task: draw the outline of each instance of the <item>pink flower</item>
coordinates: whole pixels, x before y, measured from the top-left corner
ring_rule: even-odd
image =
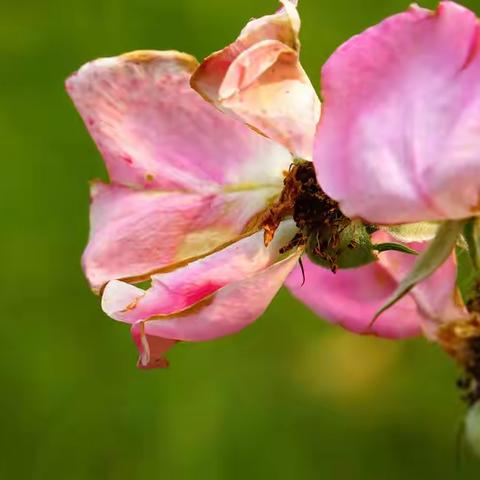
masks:
[[[343,212],[351,218],[361,218],[369,222],[388,225],[431,220],[442,220],[447,242],[438,237],[435,248],[423,266],[413,265],[412,259],[405,256],[388,270],[398,281],[407,278],[403,285],[411,286],[411,278],[416,286],[411,292],[422,315],[422,328],[429,337],[438,343],[464,367],[468,379],[466,396],[471,403],[480,399],[480,275],[480,243],[479,218],[480,206],[480,23],[473,12],[453,2],[445,1],[433,12],[414,5],[405,12],[391,17],[349,40],[332,55],[322,69],[323,110],[314,146],[314,163],[324,191],[339,203]],[[463,233],[473,265],[468,276],[478,279],[460,294],[457,289],[455,264],[452,257],[441,266],[446,254],[459,244],[458,237]],[[440,266],[431,277],[427,275]]]
[[[405,12],[391,17],[349,40],[334,53],[323,67],[322,78],[323,112],[316,139],[314,161],[322,186],[326,193],[339,202],[342,210],[348,217],[359,217],[374,223],[394,224],[430,220],[459,219],[478,214],[480,204],[480,23],[473,12],[453,2],[441,2],[436,12],[413,5]]]
[[[195,59],[184,53],[141,51],[88,63],[67,81],[67,89],[104,158],[111,183],[95,182],[92,186],[91,234],[83,259],[85,273],[94,291],[102,294],[102,308],[112,318],[132,325],[132,334],[141,354],[139,366],[145,368],[167,365],[163,354],[177,341],[203,341],[238,332],[261,315],[286,279],[293,293],[321,315],[352,330],[365,333],[372,315],[394,291],[398,282],[391,270],[390,259],[401,264],[403,260],[391,253],[381,254],[380,261],[362,268],[333,273],[305,260],[306,284],[302,287],[301,271],[295,267],[306,246],[294,241],[299,231],[290,211],[283,211],[280,202],[286,174],[295,158],[311,158],[314,134],[319,114],[319,101],[298,60],[299,19],[294,3],[284,1],[280,12],[250,22],[233,44],[208,58],[199,68]],[[409,295],[378,319],[370,333],[395,338],[418,334],[422,317]],[[272,240],[265,246],[264,230],[268,217]],[[131,285],[146,280],[152,283],[145,289]],[[209,104],[190,87],[190,83],[216,107]]]

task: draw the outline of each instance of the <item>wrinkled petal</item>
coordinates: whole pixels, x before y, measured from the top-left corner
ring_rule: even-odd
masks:
[[[275,14],[251,21],[241,33],[236,41],[224,49],[213,54],[205,60],[193,75],[191,84],[200,94],[223,110],[239,118],[252,127],[286,147],[297,156],[308,159],[312,158],[313,139],[320,112],[320,102],[310,82],[299,61],[299,47],[298,34],[300,22],[294,3],[284,0],[284,8]]]
[[[326,63],[322,72],[322,90],[324,105],[316,141],[314,159],[321,184],[326,193],[338,201],[346,215],[380,223],[405,223],[423,220],[454,219],[470,216],[479,210],[480,173],[480,76],[479,23],[474,13],[453,2],[442,2],[435,13],[412,5],[407,12],[389,18],[350,40],[336,51]]]
[[[279,248],[287,243],[295,233],[296,228],[293,222],[289,221],[281,225],[269,247],[263,246],[263,232],[249,236],[218,252],[173,271],[153,276],[151,288],[146,291],[124,282],[112,281],[106,286],[102,300],[102,309],[114,319],[133,324],[132,332],[140,351],[142,365],[163,364],[164,349],[160,349],[160,355],[152,355],[151,337],[174,340],[203,341],[234,333],[244,328],[261,315],[277,292],[300,256],[300,252],[294,252],[284,259],[280,259]]]
[[[107,185],[96,181],[92,186],[91,227],[89,242],[83,256],[84,271],[93,289],[98,292],[110,279],[141,279],[158,270],[207,253],[237,237],[254,219],[256,214],[265,208],[266,200],[277,193],[277,189],[271,187],[235,192],[223,192],[207,194],[172,192],[161,192],[154,190],[138,190],[116,185]]]
[[[303,261],[305,272],[305,283],[302,287],[303,276],[300,267],[296,268],[287,279],[286,285],[293,294],[321,317],[328,321],[338,324],[353,332],[363,334],[369,333],[388,338],[403,338],[418,335],[421,331],[420,326],[422,318],[413,299],[407,296],[391,308],[382,314],[369,331],[369,325],[375,313],[386,301],[394,291],[398,284],[385,268],[379,262],[355,269],[338,270],[335,274],[329,270],[315,265],[305,257]]]
[[[248,236],[219,251],[172,271],[153,275],[151,287],[147,291],[118,281],[111,282],[106,286],[102,300],[102,307],[107,314],[117,320],[132,323],[158,316],[171,315],[189,308],[229,284],[238,282],[267,268],[278,260],[280,248],[288,243],[297,231],[293,221],[286,221],[279,227],[273,241],[265,248],[263,241],[263,231]]]
[[[177,52],[138,51],[116,57],[96,60],[85,65],[67,80],[67,89],[105,160],[111,180],[116,183],[138,187],[168,190],[183,190],[203,192],[222,186],[250,183],[281,183],[283,169],[288,168],[291,159],[287,151],[255,133],[239,122],[225,116],[203,100],[189,87],[190,75],[198,64],[192,56]]]
[[[98,291],[108,280],[129,277],[141,277],[173,263],[203,254],[233,239],[242,232],[251,218],[264,210],[270,200],[282,189],[283,173],[290,166],[291,156],[286,149],[257,134],[237,120],[229,118],[204,101],[189,86],[190,74],[197,64],[193,57],[176,52],[143,51],[95,61],[87,64],[67,81],[67,88],[105,160],[113,186],[95,184],[92,191],[91,236],[83,261],[86,274],[94,289]]]

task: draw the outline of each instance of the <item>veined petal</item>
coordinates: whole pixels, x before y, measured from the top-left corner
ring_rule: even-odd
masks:
[[[348,41],[331,56],[322,70],[322,90],[324,106],[316,140],[314,159],[321,184],[326,193],[338,201],[345,214],[351,217],[361,217],[371,222],[393,224],[427,220],[454,219],[472,216],[479,210],[480,174],[480,52],[479,22],[473,12],[455,3],[447,1],[440,4],[436,12],[413,6],[406,12],[389,18]]]
[[[320,113],[320,102],[310,82],[299,61],[299,50],[298,33],[300,22],[294,2],[284,1],[284,8],[275,14],[250,22],[234,43],[207,58],[196,71],[192,77],[192,87],[223,111],[228,112],[237,117],[260,132],[286,147],[297,156],[308,159],[312,157],[313,140]]]
[[[161,192],[154,190],[139,190],[117,185],[109,185],[97,182],[92,185],[91,227],[89,242],[83,256],[83,266],[87,277],[93,289],[98,292],[110,279],[140,279],[160,269],[206,254],[240,235],[255,216],[267,206],[268,199],[278,193],[277,188],[267,185],[260,188],[204,194],[175,192]]]
[[[253,132],[240,122],[223,115],[202,99],[189,87],[190,75],[198,64],[192,56],[177,52],[138,51],[115,57],[96,60],[85,65],[67,80],[67,89],[105,160],[111,180],[116,183],[143,188],[205,192],[221,186],[243,184],[247,182],[263,183],[282,182],[282,171],[288,168],[291,158],[286,150]]]
[[[422,317],[418,311],[413,298],[406,296],[394,306],[382,314],[369,331],[369,325],[376,311],[380,308],[396,289],[398,283],[381,264],[377,262],[360,268],[339,270],[334,274],[329,270],[316,265],[304,257],[305,283],[302,287],[303,275],[299,266],[294,270],[288,278],[286,284],[290,291],[321,317],[328,321],[338,324],[353,332],[363,334],[370,333],[387,338],[404,338],[420,334]]]

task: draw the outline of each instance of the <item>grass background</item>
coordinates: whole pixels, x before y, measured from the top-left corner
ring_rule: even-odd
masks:
[[[87,0],[72,2],[56,0],[5,0],[0,18],[0,128],[2,160],[1,243],[2,295],[0,351],[0,477],[18,479],[265,479],[426,479],[478,478],[479,463],[467,458],[459,471],[455,465],[455,434],[464,410],[454,386],[457,371],[437,348],[420,339],[399,343],[356,337],[321,321],[283,291],[260,320],[238,335],[209,343],[177,346],[170,354],[170,370],[145,372],[135,370],[136,353],[127,328],[106,318],[84,280],[78,263],[88,232],[88,179],[105,176],[101,159],[64,91],[64,78],[89,59],[141,48],[183,50],[201,58],[231,42],[249,18],[274,11],[276,0]],[[303,63],[317,86],[321,64],[341,42],[389,14],[405,9],[407,0],[301,0]]]

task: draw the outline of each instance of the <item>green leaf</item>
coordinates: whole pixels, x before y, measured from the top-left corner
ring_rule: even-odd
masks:
[[[408,254],[414,255],[418,255],[418,252],[402,244],[390,242],[386,242],[386,243],[377,244],[373,244],[372,249],[378,251],[378,252],[391,251],[396,251]]]
[[[397,289],[391,297],[381,309],[377,311],[369,327],[371,327],[380,314],[392,306],[404,296],[418,283],[429,277],[437,269],[443,264],[451,253],[457,242],[457,238],[461,232],[465,224],[465,220],[447,221],[440,226],[435,237],[427,249],[420,254],[412,270],[407,276],[399,285]]]
[[[468,246],[468,250],[474,266],[476,270],[480,270],[480,218],[472,218],[465,224],[463,232],[465,240]]]
[[[470,256],[468,250],[457,246],[456,250],[457,270],[457,278],[456,283],[464,303],[467,304],[472,298],[476,283],[480,280],[480,273],[474,267]]]

